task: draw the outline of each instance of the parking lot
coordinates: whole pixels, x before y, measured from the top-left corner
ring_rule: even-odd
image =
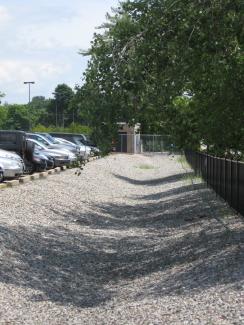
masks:
[[[189,169],[183,168],[179,158],[166,155],[136,155],[117,154],[89,162],[79,176],[72,169],[15,187],[0,190],[0,324],[198,324],[244,324],[244,234],[243,219],[230,210],[202,183],[194,177]]]

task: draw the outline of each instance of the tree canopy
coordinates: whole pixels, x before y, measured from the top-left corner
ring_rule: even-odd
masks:
[[[116,122],[141,123],[143,132],[157,132],[169,134],[179,147],[199,148],[200,143],[204,143],[215,152],[221,154],[230,150],[244,150],[243,104],[244,100],[244,88],[243,21],[244,5],[242,0],[201,0],[197,1],[175,0],[135,0],[121,2],[119,8],[114,9],[113,15],[107,15],[107,21],[101,26],[103,33],[95,34],[90,49],[82,55],[90,55],[88,67],[84,75],[84,84],[77,88],[75,99],[81,108],[82,114],[87,118],[98,134],[107,136],[116,130]]]

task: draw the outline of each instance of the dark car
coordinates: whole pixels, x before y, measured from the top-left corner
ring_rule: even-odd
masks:
[[[6,130],[0,130],[0,148],[9,151],[16,152],[23,160],[25,167],[25,172],[32,172],[35,168],[35,164],[33,161],[34,144],[27,143],[26,138],[26,133],[22,131]]]
[[[65,139],[75,144],[80,145],[88,145],[88,144],[84,135],[82,134],[70,133],[54,132],[50,132],[50,134],[51,136]]]
[[[35,149],[33,155],[33,161],[35,164],[35,171],[45,171],[43,170],[54,168],[54,164],[55,165],[53,157],[49,156],[50,155],[45,155],[40,151],[36,148]]]
[[[32,142],[28,142],[27,135],[24,131],[17,131],[11,130],[7,131],[3,130],[0,130],[0,148],[8,151],[15,152],[21,157],[25,167],[25,173],[30,173],[36,171],[43,171],[50,168],[54,168],[54,160],[51,156],[45,155],[35,150],[35,146]]]
[[[0,184],[4,179],[4,171],[2,167],[0,165]]]

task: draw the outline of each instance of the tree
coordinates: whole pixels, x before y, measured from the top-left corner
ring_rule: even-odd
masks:
[[[115,129],[116,122],[123,121],[130,123],[141,122],[143,131],[170,133],[181,147],[192,146],[196,148],[202,142],[222,154],[231,149],[244,149],[241,140],[244,136],[242,124],[243,120],[243,78],[244,74],[243,59],[243,2],[239,0],[217,0],[183,1],[163,0],[135,0],[121,2],[119,7],[103,26],[106,31],[102,34],[95,34],[90,50],[86,54],[90,54],[90,61],[84,76],[84,85],[78,89],[76,98],[93,126],[101,133],[106,134]],[[187,102],[186,97],[192,99]]]
[[[48,125],[53,124],[54,126],[55,122],[55,118],[53,115],[52,109],[53,104],[51,99],[47,99],[43,96],[37,96],[33,97],[30,105],[31,107],[31,111],[32,123],[32,127],[34,127],[38,124]]]
[[[1,103],[1,98],[2,98],[6,95],[4,93],[0,92],[0,105]]]
[[[52,103],[51,107],[55,106],[55,111],[56,109],[56,104],[57,106],[57,113],[58,125],[60,125],[64,126],[66,122],[66,124],[70,124],[73,120],[73,113],[70,108],[71,102],[74,96],[74,92],[71,87],[65,84],[59,84],[55,89],[54,94],[55,102],[56,100],[55,105],[53,105],[55,103]]]
[[[3,127],[6,129],[21,130],[29,130],[30,126],[30,121],[29,106],[27,105],[19,105],[15,104],[13,105],[9,105],[5,106],[6,113],[6,119]]]

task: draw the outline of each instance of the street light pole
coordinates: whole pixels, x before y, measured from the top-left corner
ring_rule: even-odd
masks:
[[[29,105],[30,103],[30,86],[31,84],[35,84],[35,82],[33,81],[25,81],[24,84],[28,84],[29,92]]]
[[[58,126],[58,103],[57,102],[58,98],[58,94],[55,92],[51,93],[55,96],[55,103],[56,115],[55,113],[56,117],[56,129]]]
[[[30,97],[31,99],[30,94],[30,86],[31,84],[35,84],[35,82],[33,81],[25,81],[24,84],[28,84],[29,93],[28,91],[29,95],[29,104],[28,102],[29,106],[29,110],[30,108]],[[29,122],[29,128],[31,131],[31,117],[30,117]],[[30,113],[29,111],[29,117],[30,115]]]

